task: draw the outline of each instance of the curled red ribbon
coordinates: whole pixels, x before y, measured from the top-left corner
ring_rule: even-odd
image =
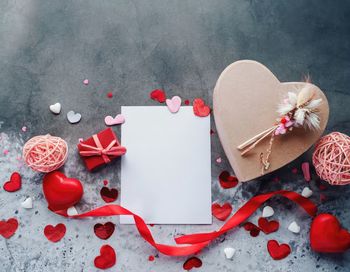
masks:
[[[144,220],[139,216],[126,209],[119,205],[113,204],[104,206],[75,216],[71,216],[70,218],[98,217],[103,216],[126,215],[130,215],[134,218],[136,227],[143,238],[145,240],[163,254],[171,256],[184,256],[193,254],[198,252],[210,243],[214,239],[236,227],[247,219],[265,202],[272,197],[278,195],[285,197],[299,205],[312,217],[316,215],[317,209],[316,205],[308,199],[295,192],[282,190],[258,195],[252,198],[247,202],[233,215],[226,222],[219,230],[211,232],[205,233],[190,234],[175,238],[176,244],[191,244],[182,246],[160,244],[155,242],[150,230]],[[66,211],[53,211],[56,213],[63,216],[68,217]]]

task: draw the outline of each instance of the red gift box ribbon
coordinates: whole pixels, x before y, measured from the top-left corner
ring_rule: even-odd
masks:
[[[109,157],[107,156],[120,156],[124,154],[125,152],[125,148],[120,146],[113,146],[115,145],[117,141],[115,139],[111,141],[109,145],[105,148],[102,145],[97,135],[95,133],[92,137],[95,143],[96,147],[91,145],[80,143],[80,145],[88,150],[83,151],[79,151],[80,155],[83,156],[102,156],[103,159],[105,163],[109,163],[111,161]]]

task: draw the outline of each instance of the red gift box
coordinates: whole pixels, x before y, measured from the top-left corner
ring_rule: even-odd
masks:
[[[106,128],[108,129],[103,130],[84,141],[81,141],[78,145],[79,154],[81,155],[87,167],[90,171],[97,167],[108,163],[115,158],[124,155],[126,152],[126,147],[121,146],[114,132],[111,128]]]

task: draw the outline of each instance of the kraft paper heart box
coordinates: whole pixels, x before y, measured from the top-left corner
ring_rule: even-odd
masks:
[[[108,163],[112,160],[120,156],[124,155],[127,151],[125,147],[121,146],[119,142],[117,137],[114,132],[110,127],[106,129],[101,131],[96,134],[85,140],[80,142],[77,146],[80,154],[83,159],[88,170],[91,171],[97,167]]]

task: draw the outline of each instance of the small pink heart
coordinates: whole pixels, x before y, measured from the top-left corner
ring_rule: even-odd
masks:
[[[88,85],[89,84],[89,80],[88,79],[84,79],[83,82],[84,85]]]
[[[105,119],[105,123],[108,127],[109,126],[115,125],[122,124],[125,122],[125,119],[123,115],[119,114],[114,118],[111,116],[106,116]]]
[[[175,96],[170,99],[166,99],[166,104],[170,112],[175,113],[179,111],[181,104],[181,98],[179,96]]]

